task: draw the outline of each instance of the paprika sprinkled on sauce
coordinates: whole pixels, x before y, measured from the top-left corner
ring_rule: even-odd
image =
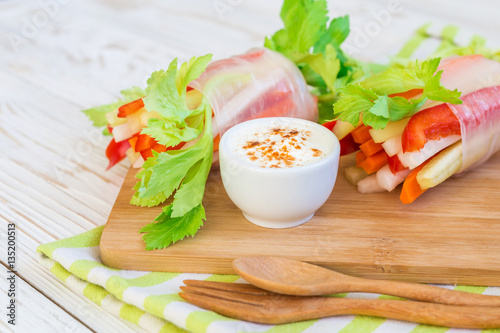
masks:
[[[238,143],[236,145],[235,152],[239,155],[246,158],[250,163],[259,165],[264,168],[287,168],[305,165],[322,158],[326,156],[327,150],[322,143],[320,139],[314,135],[308,128],[297,128],[290,126],[283,126],[278,124],[274,124],[266,128],[260,129],[254,133],[246,133],[237,138]]]

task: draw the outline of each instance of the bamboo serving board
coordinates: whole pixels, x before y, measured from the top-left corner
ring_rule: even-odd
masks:
[[[344,167],[353,163],[352,156],[342,158],[336,186],[330,198],[309,222],[295,228],[283,229],[268,229],[257,226],[247,221],[226,195],[217,170],[210,173],[204,203],[208,219],[193,238],[187,238],[163,250],[146,251],[138,229],[152,221],[160,212],[160,208],[142,208],[129,205],[136,170],[130,170],[119,194],[102,235],[100,246],[102,260],[108,266],[122,269],[156,271],[234,274],[230,263],[237,257],[266,255],[283,257],[310,262],[334,269],[340,272],[363,277],[435,283],[500,286],[500,154],[496,154],[486,164],[460,178],[451,179],[426,192],[411,205],[402,205],[399,200],[400,187],[390,193],[362,195],[342,177]]]

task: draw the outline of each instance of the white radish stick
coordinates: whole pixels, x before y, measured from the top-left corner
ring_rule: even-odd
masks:
[[[411,169],[415,168],[433,156],[440,151],[446,148],[461,139],[461,135],[451,135],[437,140],[431,140],[425,143],[424,147],[419,151],[402,153],[404,152],[400,151],[397,155],[403,165]]]
[[[376,174],[377,181],[380,187],[390,192],[396,188],[400,184],[404,181],[411,171],[408,169],[400,171],[395,174],[393,174],[388,165],[383,166]]]
[[[358,185],[358,192],[363,194],[376,193],[385,191],[385,189],[380,186],[377,180],[377,178],[376,174],[373,174],[359,181],[357,185]]]
[[[402,136],[400,135],[395,137],[394,137],[382,143],[382,146],[389,157],[391,157],[397,154],[401,151],[402,151],[402,145],[401,140]]]

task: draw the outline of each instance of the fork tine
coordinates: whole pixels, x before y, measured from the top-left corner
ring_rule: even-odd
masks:
[[[236,292],[226,291],[200,287],[188,286],[181,286],[180,289],[185,292],[188,293],[199,295],[209,296],[215,298],[229,301],[242,303],[254,306],[264,306],[264,303],[269,296],[256,295],[248,294],[244,294]]]
[[[225,316],[248,321],[264,324],[281,324],[317,318],[322,317],[315,311],[311,311],[322,307],[324,298],[319,297],[284,296],[279,294],[269,295],[251,295],[218,290],[187,286],[181,286],[183,292],[179,293],[182,298],[190,303],[205,309],[216,312]],[[305,299],[314,302],[309,304],[302,303]]]
[[[204,288],[225,291],[235,292],[244,294],[261,295],[270,295],[275,293],[270,292],[254,286],[250,284],[238,283],[230,283],[210,281],[196,280],[183,280],[184,284],[187,286],[199,287]]]
[[[338,315],[364,315],[408,321],[441,326],[463,328],[494,328],[500,326],[500,309],[492,307],[480,307],[447,305],[414,301],[359,299],[339,299],[327,297],[313,297],[276,295],[254,295],[204,288],[188,286],[180,287],[185,292],[178,294],[184,299],[189,302],[205,309],[214,311],[226,316],[266,324],[281,324]]]
[[[193,294],[189,292],[182,292],[178,295],[188,302],[204,309],[215,312],[228,317],[249,321],[261,323],[269,323],[269,320],[266,315],[264,308],[240,302],[222,299],[204,295],[197,294]]]

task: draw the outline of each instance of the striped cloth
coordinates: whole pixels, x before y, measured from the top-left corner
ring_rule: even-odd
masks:
[[[37,250],[40,254],[40,262],[67,286],[70,290],[82,294],[104,310],[140,326],[150,332],[182,332],[189,331],[199,333],[260,332],[302,332],[306,333],[321,332],[339,332],[344,333],[375,332],[452,333],[481,332],[480,330],[451,329],[365,316],[339,316],[284,325],[264,325],[235,320],[204,310],[186,302],[178,294],[184,279],[194,279],[230,282],[245,282],[235,275],[220,275],[117,270],[107,267],[100,262],[99,244],[103,226],[70,238],[39,246]],[[478,293],[500,295],[500,288],[474,287],[457,286],[453,289]],[[389,298],[383,295],[363,294],[337,294],[335,297],[360,298]],[[483,330],[482,332],[493,332],[500,333],[500,330]]]

